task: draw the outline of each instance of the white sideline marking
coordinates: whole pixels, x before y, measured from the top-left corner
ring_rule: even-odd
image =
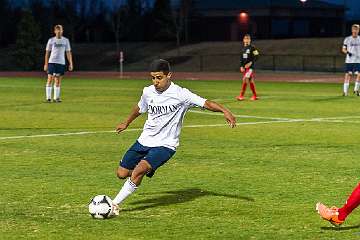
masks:
[[[115,133],[117,132],[113,130],[111,131],[98,131],[88,132],[90,131],[82,132],[72,132],[68,133],[50,134],[32,135],[14,136],[4,137],[0,137],[0,140],[20,139],[29,138],[37,138],[50,137],[65,136],[82,135],[86,135],[104,133]],[[274,121],[254,122],[249,122],[237,123],[237,125],[251,125],[262,124],[279,123],[284,122],[282,123],[289,122],[294,122],[293,120],[289,121],[287,120],[285,121]],[[214,127],[221,127],[228,126],[228,124],[208,124],[206,125],[189,125],[182,127],[185,128],[195,128]],[[144,129],[140,128],[135,128],[133,129],[128,129],[123,132],[141,131]]]
[[[326,120],[333,120],[331,119],[335,120],[350,119],[356,119],[360,118],[360,116],[344,116],[342,117],[331,117],[321,118],[317,118],[315,119]]]
[[[64,136],[79,135],[83,135],[99,133],[104,133],[115,132],[113,131],[99,131],[95,132],[72,132],[68,133],[50,134],[32,135],[14,136],[5,137],[1,137],[0,140],[13,139],[31,138],[51,137],[58,136]]]
[[[271,122],[284,122],[282,121],[289,122],[332,122],[336,123],[337,122],[356,123],[359,121],[345,121],[343,120],[350,119],[359,119],[360,117],[360,116],[353,116],[333,117],[328,117],[316,118],[304,119],[288,118],[284,118],[264,117],[260,116],[242,115],[234,115],[235,117],[240,118],[246,118],[261,119],[276,120]],[[193,110],[189,110],[189,112],[194,113],[208,115],[224,116],[223,115],[222,113],[210,112]]]
[[[335,118],[337,117],[325,118],[300,119],[277,118],[260,117],[254,116],[252,117],[254,118],[275,120],[273,121],[249,122],[241,122],[236,125],[254,125],[263,124],[284,123],[307,122],[315,122],[338,123],[359,123],[359,121],[345,121],[341,119],[356,118],[360,118],[360,116],[350,117],[339,117],[339,119]],[[0,137],[0,140],[23,139],[26,138],[38,138],[49,137],[66,136],[83,135],[87,135],[103,133],[116,133],[116,130],[106,131],[96,131],[72,132],[66,133],[50,134],[30,135],[14,136],[4,137]],[[182,128],[194,128],[215,127],[221,127],[228,126],[228,124],[208,124],[204,125],[187,125]],[[125,132],[142,131],[142,128],[134,128],[125,130]],[[191,111],[192,112],[200,113],[201,114],[222,115],[222,114]],[[234,115],[238,117],[250,118],[253,116],[240,115]]]
[[[234,101],[235,98],[219,98],[215,99],[210,99],[208,100],[215,101]],[[258,98],[262,99],[268,99],[279,98],[276,96],[262,96]]]
[[[296,119],[287,118],[283,118],[265,117],[258,116],[244,115],[234,115],[235,117],[240,118],[247,118],[260,119],[277,120],[294,120]],[[223,116],[223,114],[222,113],[218,113],[202,111],[193,110],[189,110],[188,112],[200,114],[209,115]]]

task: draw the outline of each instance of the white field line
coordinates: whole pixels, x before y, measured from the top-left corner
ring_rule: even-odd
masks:
[[[342,120],[351,119],[359,119],[360,117],[360,116],[353,116],[333,117],[329,117],[315,118],[305,119],[287,118],[283,118],[265,117],[261,116],[241,115],[234,115],[235,117],[240,118],[245,118],[262,119],[285,121],[294,122],[292,121],[310,122],[314,122],[318,121],[325,122],[343,122],[352,123],[356,123],[359,121],[344,121]],[[208,115],[224,116],[223,115],[222,113],[210,112],[194,110],[189,110],[189,112],[194,113]]]
[[[321,118],[317,118],[315,119],[326,120],[338,120],[342,119],[340,120],[351,119],[359,119],[360,117],[360,116],[344,116],[342,117],[331,117]]]
[[[252,125],[265,124],[284,123],[307,122],[315,122],[336,123],[360,123],[360,121],[346,121],[339,119],[332,118],[328,120],[328,118],[323,118],[301,119],[297,119],[275,118],[269,118],[274,120],[274,121],[249,122],[241,122],[236,125]],[[30,135],[14,136],[4,137],[0,137],[0,140],[23,139],[26,138],[40,138],[49,137],[66,136],[83,135],[87,135],[105,133],[117,133],[113,130],[109,131],[94,131],[72,132],[66,133],[50,134]],[[215,127],[221,127],[228,126],[228,124],[207,124],[205,125],[188,125],[183,128],[194,128]],[[142,131],[142,128],[136,128],[132,129],[128,129],[124,132]],[[262,119],[269,119],[264,117],[255,117]],[[219,114],[209,113],[208,114],[217,115]],[[237,116],[243,116],[242,114]],[[194,111],[197,112],[199,111]]]
[[[219,98],[215,99],[210,99],[208,100],[215,101],[234,101],[235,98]],[[264,99],[268,99],[279,98],[276,96],[262,96],[259,98]]]
[[[90,131],[84,132],[72,132],[68,133],[50,134],[32,135],[14,136],[4,137],[0,137],[0,140],[22,139],[27,138],[38,138],[49,137],[66,136],[83,135],[87,135],[103,133],[115,133],[114,129],[111,131],[98,131],[88,132]],[[336,123],[343,122],[347,123],[347,121],[338,120],[334,120],[302,119],[294,119],[292,120],[283,120],[273,121],[251,122],[241,122],[236,124],[239,125],[251,125],[266,124],[283,123],[304,122],[321,122]],[[183,127],[186,128],[194,128],[215,127],[221,127],[228,126],[228,124],[208,124],[206,125],[188,125]],[[141,131],[142,131],[142,128],[135,128],[133,129],[129,129],[124,132]]]
[[[287,118],[283,118],[265,117],[258,116],[244,115],[234,115],[235,117],[240,118],[247,118],[260,119],[277,120],[294,120],[296,119]],[[223,116],[223,114],[222,113],[218,113],[202,111],[193,110],[189,110],[188,112],[200,114],[209,115]]]
[[[85,135],[101,133],[106,133],[115,132],[113,131],[102,131],[92,132],[86,131],[88,132],[71,132],[67,133],[51,134],[30,135],[17,136],[1,137],[0,136],[0,140],[15,139],[32,138],[52,137],[59,136],[64,136],[81,135]]]
[[[64,136],[83,135],[87,135],[103,133],[115,133],[117,132],[113,130],[111,131],[96,131],[76,132],[62,133],[54,134],[50,134],[30,135],[14,136],[4,137],[0,137],[0,140],[22,139],[27,138],[36,138],[51,137]],[[214,127],[221,127],[228,126],[228,124],[207,124],[205,125],[189,125],[182,127],[185,128],[195,128]],[[267,122],[247,122],[239,123],[236,125],[246,125],[265,124],[276,123],[281,121],[265,121]],[[144,129],[140,128],[135,128],[133,129],[128,129],[123,132],[141,131]],[[292,122],[290,121],[283,121],[282,122]]]

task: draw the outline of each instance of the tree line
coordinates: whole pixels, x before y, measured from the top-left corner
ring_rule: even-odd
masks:
[[[193,0],[180,0],[175,6],[171,4],[170,0],[111,0],[52,0],[48,1],[38,0],[28,0],[26,6],[12,6],[10,0],[0,0],[0,46],[4,47],[10,44],[14,44],[23,35],[22,31],[33,32],[39,35],[38,40],[43,43],[52,35],[52,29],[55,24],[63,24],[67,37],[73,42],[108,42],[131,41],[175,41],[179,43],[182,41],[188,41],[188,17],[192,10]],[[33,23],[31,25],[22,20],[24,19]]]
[[[193,8],[193,0],[179,0],[175,7],[170,0],[68,0],[27,0],[26,5],[17,6],[11,5],[11,0],[0,0],[0,47],[13,47],[11,54],[19,69],[28,70],[33,70],[38,68],[43,47],[46,42],[53,34],[53,25],[60,24],[64,26],[65,36],[69,38],[72,43],[115,42],[118,53],[121,41],[175,41],[179,47],[182,42],[188,42],[188,20]]]

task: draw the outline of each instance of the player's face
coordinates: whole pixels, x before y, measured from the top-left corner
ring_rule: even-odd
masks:
[[[247,46],[251,44],[251,38],[247,36],[245,36],[243,40],[244,45]]]
[[[352,30],[352,35],[354,36],[358,36],[359,34],[359,28],[355,27],[353,27]]]
[[[162,92],[166,90],[170,85],[171,73],[167,74],[167,75],[163,72],[152,72],[150,73],[152,80],[153,84],[155,88],[158,92]]]
[[[63,34],[63,29],[61,28],[55,28],[54,32],[56,36],[57,37],[61,37]]]

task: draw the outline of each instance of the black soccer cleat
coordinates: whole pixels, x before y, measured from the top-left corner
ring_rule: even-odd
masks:
[[[358,91],[354,91],[354,94],[356,94],[356,96],[360,96],[360,92]]]
[[[51,103],[51,99],[48,99],[44,102],[47,103]]]
[[[54,99],[53,102],[60,103],[62,102],[60,98],[56,99]]]

